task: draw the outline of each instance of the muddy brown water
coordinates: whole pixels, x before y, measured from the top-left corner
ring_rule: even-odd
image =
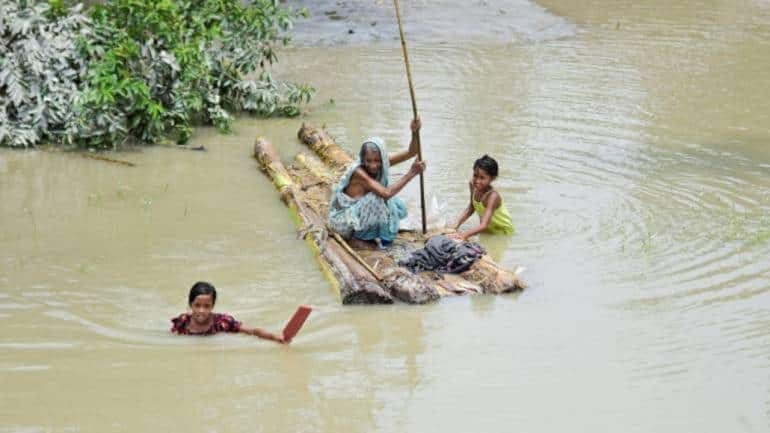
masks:
[[[485,152],[497,157],[502,171],[496,184],[513,216],[518,233],[512,238],[481,236],[480,241],[506,266],[523,265],[532,288],[517,296],[457,298],[426,306],[342,307],[273,189],[249,155],[256,134],[269,136],[286,162],[301,148],[294,136],[301,120],[326,127],[351,151],[367,135],[382,135],[394,151],[404,147],[411,110],[397,35],[387,1],[359,3],[361,20],[326,18],[330,6],[342,17],[354,2],[316,2],[308,25],[298,24],[297,46],[280,52],[279,76],[311,82],[319,90],[308,115],[300,119],[238,119],[233,136],[198,129],[192,144],[207,146],[206,154],[156,146],[112,155],[138,164],[131,168],[59,153],[0,150],[0,432],[77,431],[329,431],[594,431],[671,432],[767,431],[770,426],[770,58],[770,4],[766,1],[551,1],[402,2],[423,129],[428,201],[437,200],[432,220],[454,219],[465,204],[472,160]],[[279,330],[297,304],[311,303],[318,308],[290,348],[241,336],[178,338],[167,334],[168,318],[184,310],[188,286],[202,278],[219,287],[218,310],[232,313],[249,325]],[[416,183],[404,191],[413,218],[419,219]],[[336,32],[354,28],[354,40]]]

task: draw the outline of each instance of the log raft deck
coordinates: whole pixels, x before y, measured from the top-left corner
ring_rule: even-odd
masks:
[[[285,203],[296,215],[301,235],[316,252],[323,269],[338,290],[343,304],[389,304],[397,301],[420,304],[434,301],[442,297],[472,294],[502,294],[521,290],[527,286],[516,274],[501,267],[485,255],[468,270],[459,274],[438,274],[434,272],[422,272],[416,275],[395,263],[414,249],[423,247],[426,238],[439,232],[429,233],[425,236],[417,232],[400,232],[393,246],[385,250],[352,248],[338,234],[329,231],[326,223],[332,188],[347,167],[355,160],[324,131],[303,124],[298,133],[298,138],[314,152],[300,152],[287,168],[283,165],[270,143],[262,137],[257,138],[254,147],[254,155],[263,171],[273,182]]]

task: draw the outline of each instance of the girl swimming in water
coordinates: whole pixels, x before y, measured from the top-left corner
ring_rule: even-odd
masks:
[[[171,332],[186,335],[212,335],[220,332],[243,333],[278,342],[284,343],[283,337],[258,328],[249,328],[244,326],[233,317],[227,314],[214,313],[213,309],[216,299],[216,288],[208,282],[199,281],[191,287],[188,297],[188,302],[191,312],[182,314],[171,320],[172,324]]]

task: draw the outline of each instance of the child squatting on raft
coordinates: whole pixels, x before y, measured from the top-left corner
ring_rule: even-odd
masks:
[[[216,299],[216,288],[209,283],[201,281],[194,284],[190,290],[188,297],[188,304],[192,313],[184,313],[175,318],[171,319],[172,325],[171,332],[186,335],[210,335],[222,332],[250,334],[263,339],[272,340],[284,344],[284,337],[258,328],[248,328],[243,326],[233,316],[212,312]]]
[[[484,231],[491,233],[511,235],[515,232],[511,217],[503,202],[502,198],[498,192],[493,189],[492,182],[498,175],[498,165],[496,161],[486,154],[474,162],[472,179],[469,183],[470,191],[470,202],[453,227],[456,231],[475,212],[479,215],[480,223],[469,230],[449,234],[448,236],[457,240],[466,241],[472,236]]]
[[[420,119],[414,119],[411,124],[412,138],[407,151],[392,154],[388,154],[383,140],[378,137],[371,137],[365,140],[361,147],[359,158],[345,173],[333,190],[328,213],[329,226],[343,237],[353,241],[378,241],[387,244],[395,240],[401,220],[407,215],[405,202],[396,196],[409,181],[425,169],[424,161],[415,160],[407,174],[390,186],[389,175],[390,167],[414,157],[417,153],[417,134],[421,126]],[[360,243],[356,244],[360,246],[371,246]]]

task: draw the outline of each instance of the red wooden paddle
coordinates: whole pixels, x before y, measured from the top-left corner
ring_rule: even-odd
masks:
[[[298,308],[287,324],[283,330],[283,335],[284,341],[287,345],[299,331],[303,325],[312,310],[312,306],[302,305],[298,307]]]

